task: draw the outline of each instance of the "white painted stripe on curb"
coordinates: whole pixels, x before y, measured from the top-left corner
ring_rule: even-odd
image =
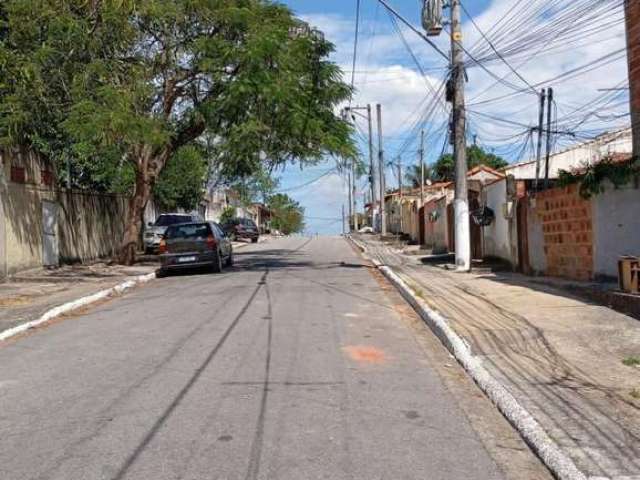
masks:
[[[508,390],[491,375],[478,358],[473,355],[469,346],[450,326],[445,318],[439,313],[433,310],[394,272],[388,266],[380,266],[379,262],[369,256],[366,247],[348,235],[347,238],[365,253],[365,257],[374,263],[377,267],[394,285],[446,347],[507,419],[511,423],[544,463],[559,480],[587,480],[586,475],[579,470],[575,464],[548,435],[528,411],[524,409]]]
[[[59,316],[77,309],[86,306],[113,295],[121,293],[137,285],[149,282],[151,280],[156,278],[156,272],[145,275],[137,276],[132,279],[119,284],[115,286],[58,306],[51,309],[46,312],[39,318],[16,326],[0,332],[0,341],[2,341],[43,324]]]

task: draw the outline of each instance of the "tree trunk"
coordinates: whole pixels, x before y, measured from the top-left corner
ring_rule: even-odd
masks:
[[[146,146],[134,151],[136,160],[135,164],[136,168],[134,190],[128,204],[123,239],[117,257],[118,264],[131,265],[135,264],[138,243],[142,228],[143,214],[150,197],[153,186],[158,175],[170,154],[168,147],[154,156],[151,146]]]

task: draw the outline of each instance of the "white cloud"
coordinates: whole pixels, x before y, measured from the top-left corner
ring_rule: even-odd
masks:
[[[422,76],[381,8],[377,20],[364,19],[361,25],[360,43],[355,77],[357,90],[352,104],[383,104],[383,122],[387,159],[392,159],[406,139],[413,124],[424,111],[422,100],[431,96]],[[596,36],[580,40],[578,35],[565,37],[559,34],[560,41],[550,43],[537,56],[535,48],[508,60],[532,86],[543,82],[538,88],[553,87],[559,107],[558,115],[562,117],[581,105],[587,105],[602,94],[598,89],[618,87],[625,83],[628,74],[624,54],[615,62],[574,78],[547,81],[613,52],[625,46],[624,23],[619,22]],[[514,142],[524,142],[525,138],[509,139],[526,128],[489,119],[474,112],[479,112],[526,125],[533,125],[537,122],[538,100],[533,94],[511,95],[502,100],[484,104],[480,102],[512,93],[511,89],[502,85],[480,68],[469,64],[466,89],[470,119],[470,131],[478,135],[479,141],[514,160],[520,150]],[[332,218],[340,215],[341,206],[348,196],[343,179],[337,176],[329,176],[294,196],[306,207],[308,216]],[[350,81],[354,28],[353,19],[332,14],[320,13],[303,16],[304,20],[324,31],[327,38],[337,46],[333,58],[345,72],[345,80]],[[447,62],[414,33],[403,27],[402,32],[428,75],[428,79],[435,87],[445,75]],[[474,20],[484,32],[489,32],[505,15],[517,0],[494,0]],[[504,63],[497,59],[486,65],[494,75],[522,88],[527,87]],[[489,48],[470,21],[463,25],[466,49],[472,50],[476,43],[485,50]],[[498,49],[506,41],[519,40],[512,35],[523,36],[542,27],[549,19],[541,18],[527,29],[518,31],[512,26],[511,36],[495,42]],[[444,142],[443,131],[428,137],[427,150],[432,160],[441,153]],[[587,123],[582,128],[613,128],[624,124],[627,118],[616,121]],[[438,106],[434,120],[429,126],[433,132],[447,121],[445,113]],[[416,135],[410,139],[417,141],[405,151],[404,162],[413,163],[418,140]],[[604,113],[623,113],[628,110],[623,93],[617,107]],[[449,51],[448,38],[444,33],[434,41],[445,52]],[[326,222],[309,221],[312,230],[326,231]],[[358,120],[359,127],[366,132],[366,121]],[[571,140],[563,137],[557,147]],[[530,3],[542,4],[544,0],[530,0]],[[336,232],[341,228],[339,222],[331,231]],[[368,151],[363,143],[363,154]],[[412,21],[418,27],[418,18]]]

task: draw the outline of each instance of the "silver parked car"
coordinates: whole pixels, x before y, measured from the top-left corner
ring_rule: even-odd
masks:
[[[144,235],[144,245],[145,253],[149,254],[157,252],[159,247],[160,241],[168,226],[182,223],[197,222],[202,221],[202,218],[197,215],[192,214],[174,213],[160,214],[154,223],[149,223]]]
[[[233,250],[231,242],[215,222],[198,222],[173,225],[167,228],[159,245],[159,251],[161,255],[161,261],[160,276],[164,276],[171,271],[196,267],[205,267],[210,268],[217,273],[223,270],[223,266],[233,266]]]

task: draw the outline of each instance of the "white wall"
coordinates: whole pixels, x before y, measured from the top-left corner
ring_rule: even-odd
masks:
[[[527,232],[529,260],[529,264],[534,273],[541,274],[546,271],[547,267],[546,255],[544,249],[544,237],[542,221],[539,217],[537,209],[529,205],[527,211]]]
[[[593,209],[594,253],[594,274],[602,276],[617,277],[617,266],[618,258],[623,255],[631,255],[640,256],[640,189],[636,188],[631,184],[617,190],[610,185],[606,189],[604,193],[594,196],[592,200]]]
[[[484,255],[501,258],[513,263],[514,259],[511,258],[511,254],[509,232],[509,220],[505,219],[503,213],[503,205],[507,200],[507,179],[496,182],[484,188],[484,193],[487,206],[493,210],[495,214],[495,218],[491,225],[484,227]]]
[[[632,139],[630,129],[612,134],[606,134],[593,141],[578,145],[561,152],[555,154],[550,157],[549,168],[549,178],[554,179],[558,178],[559,169],[569,171],[573,168],[576,168],[597,162],[607,155],[614,153],[630,154],[632,150]],[[504,171],[507,175],[513,175],[516,180],[521,179],[534,179],[536,171],[536,161],[527,162],[507,167]],[[542,158],[540,168],[540,178],[544,179],[544,160]]]

